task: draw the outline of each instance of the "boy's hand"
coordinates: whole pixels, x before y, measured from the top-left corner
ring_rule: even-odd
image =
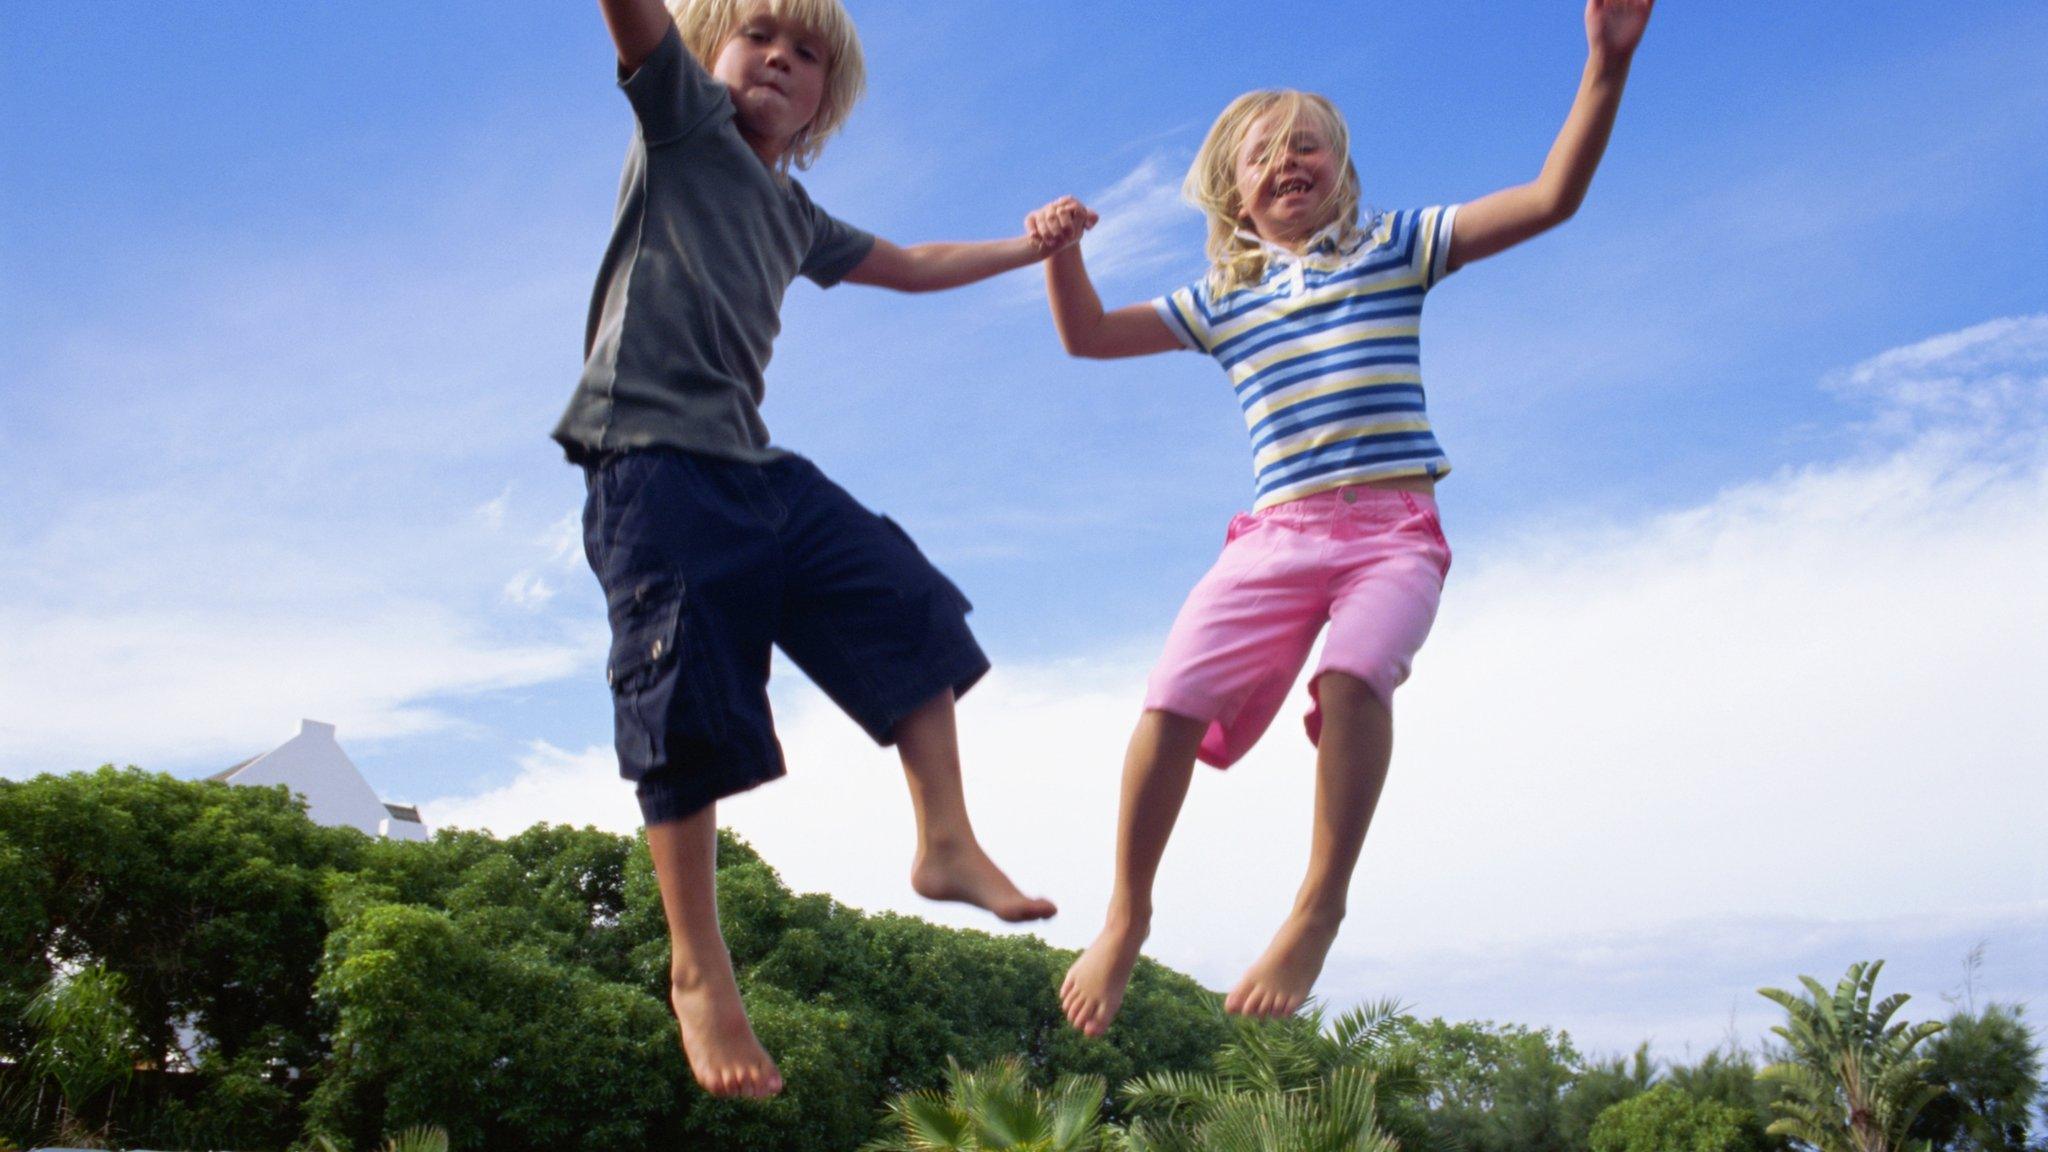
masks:
[[[1619,60],[1626,60],[1631,56],[1643,37],[1655,0],[1588,0],[1585,16],[1589,47],[1593,54]]]
[[[1083,234],[1099,221],[1099,216],[1073,197],[1067,196],[1054,201],[1029,214],[1025,220],[1026,235],[1041,258],[1050,256],[1077,243]]]

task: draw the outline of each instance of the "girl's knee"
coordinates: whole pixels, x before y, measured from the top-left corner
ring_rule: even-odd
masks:
[[[1381,692],[1365,679],[1348,672],[1331,669],[1319,674],[1313,684],[1313,690],[1322,709],[1327,711],[1363,709],[1383,713],[1390,713],[1390,703]]]

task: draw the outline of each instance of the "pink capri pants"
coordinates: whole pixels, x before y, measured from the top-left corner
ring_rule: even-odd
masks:
[[[1311,743],[1321,735],[1318,681],[1325,672],[1343,672],[1365,683],[1388,705],[1433,624],[1451,555],[1431,496],[1357,485],[1314,494],[1233,518],[1221,556],[1188,596],[1149,683],[1145,707],[1209,722],[1199,753],[1203,762],[1226,768],[1251,748],[1276,716],[1326,620],[1330,632],[1310,687],[1312,704],[1304,720]]]

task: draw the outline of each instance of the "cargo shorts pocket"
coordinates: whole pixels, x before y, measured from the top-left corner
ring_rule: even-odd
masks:
[[[694,646],[686,608],[687,591],[683,579],[673,574],[647,574],[622,584],[606,593],[613,638],[606,670],[615,704],[615,738],[622,774],[635,779],[668,762],[672,754],[671,741],[676,738],[707,743],[715,742],[722,714],[708,698],[705,670],[688,668],[685,649]]]

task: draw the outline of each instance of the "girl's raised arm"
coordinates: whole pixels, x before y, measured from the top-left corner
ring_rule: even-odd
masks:
[[[1095,223],[1096,215],[1069,197],[1038,211],[1027,222],[1028,231],[1052,250],[1046,261],[1048,298],[1056,328],[1065,350],[1072,356],[1102,359],[1128,357],[1173,351],[1184,347],[1150,304],[1139,304],[1105,312],[1087,271],[1079,244],[1080,235]]]
[[[1577,97],[1538,177],[1532,182],[1496,192],[1461,206],[1455,215],[1447,266],[1453,268],[1494,255],[1569,220],[1582,203],[1609,140],[1635,50],[1641,40],[1655,0],[1589,0],[1584,14],[1590,50]]]

